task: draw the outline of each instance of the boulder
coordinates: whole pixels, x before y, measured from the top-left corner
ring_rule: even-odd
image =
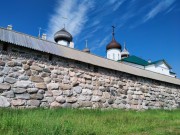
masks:
[[[47,87],[45,83],[36,83],[35,86],[36,88],[43,89],[47,89]]]
[[[49,103],[45,102],[42,102],[40,106],[41,107],[45,108],[49,108],[50,104],[49,106]]]
[[[102,96],[103,92],[99,90],[94,90],[93,93],[93,95],[100,96]]]
[[[11,86],[9,84],[5,84],[1,83],[0,86],[0,92],[2,92],[6,90],[10,90]]]
[[[23,67],[24,70],[29,70],[30,68],[30,66],[26,64],[24,64]]]
[[[44,80],[45,83],[50,83],[51,82],[51,78],[49,77],[45,77]]]
[[[70,90],[71,88],[72,87],[68,84],[60,84],[60,88],[63,90]]]
[[[75,76],[75,72],[69,72],[69,74],[72,78],[73,77]]]
[[[48,68],[44,68],[43,70],[44,72],[51,73],[50,69]]]
[[[17,81],[16,83],[16,87],[23,88],[31,87],[32,84],[31,81]]]
[[[1,60],[0,61],[0,66],[5,66],[5,62]]]
[[[32,99],[42,100],[43,98],[43,94],[38,93],[36,94],[31,94],[30,97]]]
[[[66,99],[66,102],[69,103],[74,103],[78,100],[77,99],[76,97],[70,97]]]
[[[7,99],[8,98],[6,98],[2,96],[0,96],[0,107],[9,107],[10,105],[10,104]]]
[[[45,78],[43,77],[49,77],[50,75],[50,73],[43,72],[42,74],[41,72],[41,77]]]
[[[73,92],[74,90],[77,94],[81,94],[82,92],[82,87],[78,86],[77,86],[73,88]]]
[[[27,90],[23,88],[13,88],[13,92],[16,94],[21,94],[26,92]]]
[[[7,64],[9,67],[13,67],[16,66],[16,62],[12,61],[8,61],[10,62],[7,62]]]
[[[80,101],[79,104],[80,107],[92,107],[92,102],[88,101]]]
[[[36,88],[29,88],[28,87],[27,92],[31,94],[33,93],[37,93],[38,91],[38,89]]]
[[[30,95],[28,93],[24,93],[22,94],[15,94],[17,100],[18,99],[28,99],[26,100],[30,99]]]
[[[31,76],[30,79],[31,81],[39,83],[42,82],[44,82],[44,79],[38,76]]]
[[[53,96],[58,96],[62,95],[63,92],[60,90],[52,90]]]
[[[64,92],[63,90],[63,95],[66,95],[67,97],[71,97],[73,94],[72,90],[65,90]]]
[[[103,92],[103,93],[102,97],[106,99],[108,99],[112,96],[107,92]]]
[[[99,102],[101,98],[98,96],[92,96],[92,97],[91,101],[95,102]]]
[[[48,91],[49,90],[58,90],[59,88],[59,84],[57,83],[51,83],[47,84]]]
[[[15,96],[13,91],[5,91],[7,92],[3,92],[1,95],[6,97],[9,98],[13,98]]]
[[[13,72],[8,74],[8,77],[10,77],[18,79],[19,76],[23,74],[22,73],[13,71]]]
[[[43,71],[43,68],[40,67],[35,65],[31,65],[33,66],[29,67],[33,70],[40,71],[38,72]]]
[[[90,101],[92,97],[90,96],[80,95],[78,98],[79,100],[84,101]]]
[[[56,96],[56,101],[62,104],[66,102],[66,99],[62,96],[58,96],[57,98]]]
[[[28,80],[29,78],[29,76],[27,76],[21,75],[20,77],[19,75],[19,80]]]
[[[83,89],[82,92],[83,95],[92,95],[92,93],[93,95],[92,90],[87,89]]]
[[[108,102],[109,104],[113,104],[114,102],[114,100],[113,99],[109,99]]]
[[[84,74],[84,78],[88,80],[91,80],[92,78],[90,75]]]
[[[61,104],[55,101],[51,103],[50,106],[52,108],[56,108],[61,106]]]
[[[9,72],[11,68],[9,67],[4,67],[4,68],[2,72],[2,73],[7,75]]]
[[[52,97],[53,95],[52,91],[45,91],[45,92],[44,96],[47,97]]]
[[[38,100],[28,100],[27,103],[27,105],[32,106],[39,107],[40,105],[40,101]]]
[[[49,104],[50,103],[51,103],[55,100],[54,97],[45,97],[45,98]]]
[[[0,83],[3,83],[4,81],[4,77],[0,77]]]
[[[11,103],[13,106],[21,106],[25,104],[25,100],[19,99],[15,100],[12,100]]]

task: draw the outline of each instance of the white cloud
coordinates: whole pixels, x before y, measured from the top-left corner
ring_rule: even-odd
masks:
[[[59,0],[57,3],[57,7],[55,8],[55,12],[50,18],[49,24],[48,27],[48,36],[49,40],[53,40],[53,39],[55,32],[56,32],[62,28],[63,28],[64,24],[66,24],[66,28],[73,36],[74,37],[78,35],[81,31],[82,30],[84,25],[88,20],[87,14],[89,10],[89,9],[93,7],[93,1],[90,1],[86,0],[82,2],[79,2],[79,0]],[[63,17],[67,18],[69,19],[63,19]]]
[[[97,47],[92,47],[91,49],[92,51],[102,47],[102,46],[107,45],[108,41],[110,37],[109,35],[107,36],[101,41],[96,44],[99,44],[95,46]],[[110,41],[109,40],[109,42],[110,42]]]
[[[122,1],[118,1],[117,4],[116,2],[114,8],[113,6],[113,11],[115,11],[126,1],[124,0],[120,0]]]
[[[149,21],[148,20],[153,18],[159,13],[166,10],[167,9],[177,0],[161,0],[163,1],[159,2],[159,4],[158,4],[144,17],[143,22]]]

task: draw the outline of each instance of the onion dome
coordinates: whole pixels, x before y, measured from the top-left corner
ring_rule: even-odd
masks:
[[[120,49],[121,50],[122,46],[121,48],[121,44],[116,41],[114,36],[115,35],[114,30],[114,28],[116,27],[112,26],[113,28],[112,37],[112,41],[106,46],[106,50],[113,49]]]
[[[86,46],[84,50],[83,48],[83,52],[90,53],[90,50],[87,46],[87,39],[86,42]]]
[[[65,40],[66,41],[71,42],[73,38],[71,34],[67,31],[66,30],[64,27],[63,29],[62,29],[59,31],[55,33],[54,38],[55,42],[57,42],[61,40]]]
[[[124,48],[122,52],[121,51],[121,56],[122,58],[126,58],[129,57],[130,54],[126,48],[126,44],[124,42]]]

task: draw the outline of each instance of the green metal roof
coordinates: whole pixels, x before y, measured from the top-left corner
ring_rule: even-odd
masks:
[[[166,64],[169,68],[169,69],[173,69],[171,67],[164,59],[162,60],[155,61],[150,63],[147,61],[139,57],[133,55],[131,56],[130,56],[119,61],[122,61],[135,64],[143,66],[146,66],[156,64],[162,62]]]
[[[149,64],[148,61],[145,60],[136,56],[132,55],[133,56],[130,56],[121,60],[122,61],[131,63],[139,65],[146,66]]]
[[[168,73],[176,75],[174,74],[177,74],[171,71]]]

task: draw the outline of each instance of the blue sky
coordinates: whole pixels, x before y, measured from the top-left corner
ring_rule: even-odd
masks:
[[[147,60],[151,59],[153,61],[161,59],[165,59],[173,68],[173,71],[177,73],[180,77],[180,37],[180,0],[13,0],[1,0],[0,17],[0,27],[5,27],[9,24],[12,24],[14,30],[35,36],[38,36],[38,28],[41,27],[43,33],[47,33],[49,40],[52,40],[53,34],[58,30],[62,28],[64,23],[66,24],[66,28],[73,36],[76,49],[82,50],[85,46],[85,40],[88,40],[88,46],[94,54],[104,57],[106,56],[105,46],[111,41],[112,24],[116,26],[115,33],[115,38],[123,47],[123,43],[126,42],[127,48],[131,54],[138,56]],[[64,20],[63,17],[69,18]]]

